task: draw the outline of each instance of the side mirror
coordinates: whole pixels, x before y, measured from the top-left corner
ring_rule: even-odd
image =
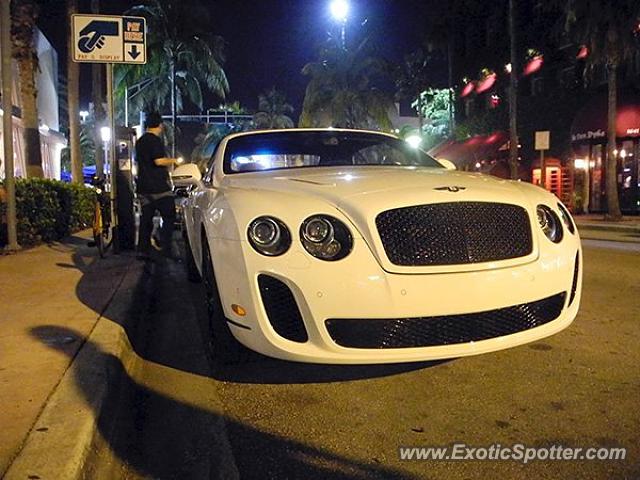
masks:
[[[202,176],[200,171],[196,164],[190,163],[181,165],[175,168],[171,176],[174,186],[179,187],[199,186]]]
[[[437,161],[444,167],[448,170],[457,170],[457,168],[455,164],[449,160],[442,158],[438,158]]]

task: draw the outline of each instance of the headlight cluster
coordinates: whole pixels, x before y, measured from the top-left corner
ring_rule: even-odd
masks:
[[[544,205],[537,205],[537,216],[539,225],[542,230],[549,240],[555,243],[559,243],[563,237],[563,231],[562,224],[556,213],[550,208]]]
[[[300,228],[300,234],[301,242],[308,253],[319,259],[329,261],[339,260],[345,257],[351,252],[353,245],[352,235],[346,225],[336,218],[326,215],[314,215],[304,220]],[[247,233],[249,241],[253,248],[260,253],[267,256],[276,256],[284,254],[289,248],[291,244],[291,235],[286,225],[278,219],[270,216],[263,216],[257,218],[250,223]]]
[[[269,256],[277,256],[286,252],[289,248],[291,244],[291,236],[289,231],[285,224],[276,218],[267,216],[263,216],[255,219],[250,224],[248,228],[248,235],[249,241],[255,250],[264,255]]]
[[[333,217],[326,215],[315,215],[306,219],[302,224],[300,230],[301,241],[305,249],[313,256],[322,260],[333,261],[341,259],[347,256],[351,251],[353,244],[352,236],[344,223]]]
[[[564,205],[560,203],[557,204],[559,211],[560,211],[562,220],[565,225],[572,235],[575,233],[575,226],[573,222],[570,214]]]

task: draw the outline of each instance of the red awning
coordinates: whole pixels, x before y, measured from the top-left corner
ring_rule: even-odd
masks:
[[[606,93],[592,98],[578,111],[571,128],[571,137],[573,142],[600,140],[605,141],[607,129],[607,119],[608,105]],[[618,96],[616,130],[617,138],[640,137],[640,93],[630,92],[621,92]]]
[[[437,158],[443,158],[451,161],[460,167],[464,165],[484,160],[489,160],[494,158],[499,150],[508,140],[508,136],[506,132],[499,131],[492,134],[475,136],[460,142],[450,141],[440,145],[429,151],[429,154]]]

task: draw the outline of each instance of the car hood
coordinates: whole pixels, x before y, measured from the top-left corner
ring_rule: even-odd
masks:
[[[442,168],[409,167],[362,166],[358,167],[320,167],[236,174],[225,177],[228,188],[257,190],[265,193],[269,191],[315,198],[336,208],[347,216],[370,246],[386,270],[407,273],[406,267],[396,267],[389,263],[379,239],[375,223],[376,216],[386,210],[416,205],[463,201],[480,201],[519,204],[531,212],[526,196],[516,182],[479,174],[447,170]],[[477,264],[462,266],[461,271],[476,270]],[[447,271],[456,270],[449,265]],[[412,269],[412,273],[418,273],[417,269]]]
[[[225,180],[228,187],[317,197],[339,208],[353,212],[354,209],[379,212],[387,209],[419,204],[466,200],[470,199],[492,201],[518,202],[522,200],[521,192],[513,182],[479,174],[446,170],[440,168],[364,166],[362,167],[320,167],[237,174],[227,176]]]

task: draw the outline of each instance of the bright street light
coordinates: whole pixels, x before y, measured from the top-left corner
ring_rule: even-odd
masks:
[[[111,130],[110,128],[105,126],[106,127],[101,127],[100,132],[102,141],[106,143],[110,141],[111,139]]]
[[[413,134],[405,138],[405,140],[411,147],[416,149],[419,148],[422,141],[422,139],[419,135],[415,134]]]
[[[333,17],[337,20],[341,22],[346,22],[349,11],[349,3],[345,0],[333,0],[330,6],[331,13]]]
[[[82,123],[85,123],[88,116],[89,116],[89,112],[87,111],[80,111],[79,114],[81,118]]]
[[[341,29],[341,45],[342,49],[346,49],[346,27],[347,19],[349,11],[349,3],[345,0],[333,0],[330,6],[331,13],[335,20],[340,21]]]

